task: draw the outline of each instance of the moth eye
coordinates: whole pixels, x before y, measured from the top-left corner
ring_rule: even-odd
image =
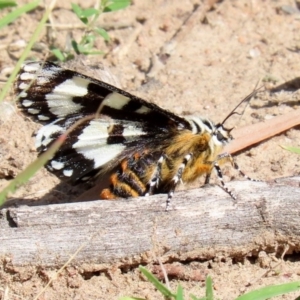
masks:
[[[218,131],[216,137],[217,135],[217,139],[220,141],[222,141],[226,140],[226,139],[221,132]]]

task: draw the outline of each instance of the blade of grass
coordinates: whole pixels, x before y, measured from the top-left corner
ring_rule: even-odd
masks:
[[[175,298],[176,296],[164,285],[150,272],[145,268],[141,266],[139,266],[139,269],[144,275],[155,287],[158,290],[166,297],[171,297]]]
[[[35,8],[36,8],[40,1],[38,0],[31,2],[20,7],[14,10],[8,14],[4,17],[0,19],[0,29],[9,24],[10,23],[11,23],[21,15],[34,9]]]
[[[283,146],[281,145],[282,148],[289,151],[293,153],[300,154],[300,148],[299,147],[295,147]]]
[[[81,124],[87,121],[87,120],[91,120],[95,118],[95,113],[94,115],[90,115],[81,119],[76,122],[64,133],[59,136],[46,152],[39,156],[39,158],[32,163],[12,181],[10,183],[5,189],[0,192],[0,206],[3,205],[8,193],[14,191],[22,184],[23,184],[29,180],[41,167],[45,165],[47,161],[53,157],[55,153],[61,146],[65,141],[68,135]]]
[[[209,300],[213,300],[213,289],[212,280],[210,276],[209,275],[206,279],[206,299]]]
[[[6,0],[8,1],[2,0],[0,2],[0,9],[3,9],[8,7],[17,6],[17,3],[14,1]]]
[[[0,103],[4,99],[10,88],[15,78],[19,71],[22,64],[28,55],[33,45],[36,41],[47,20],[49,15],[53,9],[56,3],[56,0],[52,0],[48,8],[45,12],[35,31],[32,36],[25,49],[17,63],[12,73],[3,88],[0,94]]]
[[[0,207],[4,202],[9,192],[13,192],[21,185],[27,182],[38,170],[42,168],[49,159],[51,159],[55,153],[61,146],[65,140],[67,136],[67,134],[63,134],[56,140],[50,148],[37,159],[33,162],[22,172],[15,177],[15,179],[10,182],[7,187],[3,189],[0,193]]]
[[[265,287],[245,294],[237,298],[236,300],[254,300],[252,299],[258,300],[262,300],[269,299],[269,298],[281,295],[291,292],[295,291],[300,290],[300,282],[298,281],[296,282],[288,283],[284,284]]]
[[[183,295],[184,297],[183,292],[183,287],[182,289],[181,285],[178,285],[176,294],[176,298],[174,299],[179,300],[184,300]]]

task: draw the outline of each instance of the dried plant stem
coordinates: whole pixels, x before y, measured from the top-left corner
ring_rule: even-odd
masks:
[[[224,152],[234,153],[239,151],[254,144],[258,143],[278,134],[300,124],[300,109],[297,110],[281,116],[275,117],[267,121],[243,127],[238,129],[233,132],[234,139],[229,145],[225,147]]]

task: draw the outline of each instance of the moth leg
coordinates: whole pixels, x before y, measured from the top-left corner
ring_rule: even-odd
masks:
[[[184,170],[185,169],[187,164],[192,157],[192,156],[191,152],[184,157],[184,158],[182,162],[177,170],[176,175],[172,178],[171,185],[170,189],[168,193],[168,197],[166,203],[166,212],[169,208],[170,204],[172,198],[174,194],[174,191],[179,182],[181,181]]]
[[[217,162],[216,160],[214,163],[214,168],[217,174],[219,180],[221,184],[223,189],[230,195],[233,200],[237,200],[237,199],[234,193],[228,188],[223,179],[223,175],[220,167],[218,163]]]
[[[213,163],[214,168],[217,174],[219,180],[224,190],[235,200],[237,199],[233,192],[227,187],[223,179],[223,177],[221,169],[218,163],[220,160],[222,163],[229,162],[230,162],[234,169],[236,169],[239,173],[241,175],[247,179],[247,180],[254,181],[261,181],[249,177],[242,171],[234,160],[232,156],[228,153],[224,153],[220,155],[217,158]],[[209,180],[210,174],[207,174],[206,179],[208,178],[208,182]],[[206,180],[205,183],[208,183]]]
[[[239,174],[248,180],[253,181],[257,181],[259,182],[261,180],[254,179],[246,175],[239,167],[232,156],[232,155],[226,152],[221,154],[217,157],[216,161],[221,161],[223,160],[225,162],[230,162],[233,167],[233,168],[237,170]]]
[[[204,184],[207,185],[205,184],[209,184],[210,179],[211,175],[211,173],[207,173],[206,175]]]
[[[157,188],[161,179],[161,175],[162,163],[164,162],[165,158],[164,154],[158,159],[156,167],[152,175],[150,180],[149,181],[149,185],[148,190],[145,195],[146,196],[152,195],[154,193],[154,189]]]

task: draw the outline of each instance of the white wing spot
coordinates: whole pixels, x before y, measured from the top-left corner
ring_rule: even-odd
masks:
[[[22,66],[24,71],[27,72],[35,72],[41,68],[41,67],[40,63],[27,63],[26,65],[26,63]]]
[[[107,145],[106,141],[108,136],[107,129],[108,125],[107,121],[105,122],[97,120],[93,120],[83,131],[78,137],[78,140],[73,146],[74,149],[81,154],[86,158],[94,161],[94,167],[97,168],[105,164],[114,158],[122,152],[126,147],[122,144],[115,144]]]
[[[106,145],[106,138],[108,137],[108,133],[107,131],[108,125],[107,121],[99,120],[92,120],[90,121],[88,126],[85,127],[83,131],[78,137],[78,142],[76,143],[77,147],[91,146],[95,145],[95,141],[99,145]]]
[[[21,98],[26,98],[28,94],[27,92],[23,91],[19,94],[20,99]]]
[[[35,144],[36,148],[38,148],[42,146],[46,146],[53,141],[53,137],[50,137],[54,134],[59,133],[64,131],[64,128],[60,126],[55,124],[57,122],[61,120],[62,119],[59,119],[54,122],[42,127],[38,132],[36,138]]]
[[[138,127],[137,126],[130,125],[126,127],[125,127],[123,131],[123,134],[122,134],[124,137],[129,136],[127,137],[133,136],[137,136],[145,134],[145,132]]]
[[[29,87],[29,85],[23,82],[21,84],[20,82],[19,89],[23,90],[27,90]]]
[[[28,107],[32,105],[33,103],[33,101],[32,100],[28,100],[26,99],[21,102],[24,107]]]
[[[134,112],[141,114],[146,114],[150,112],[151,110],[151,109],[145,106],[143,106],[141,107]]]
[[[58,161],[52,160],[51,163],[51,167],[52,165],[53,169],[57,170],[61,170],[64,166],[64,163]]]
[[[50,81],[48,77],[44,77],[40,76],[36,79],[36,84],[42,86],[46,84]]]
[[[63,170],[63,172],[64,176],[69,177],[71,177],[73,174],[73,170],[71,169],[67,170],[69,169],[67,169]]]
[[[130,98],[124,96],[118,93],[114,92],[108,95],[102,103],[107,106],[116,109],[121,110],[124,106],[130,102]]]
[[[39,113],[40,111],[41,110],[29,108],[27,111],[29,112],[27,113],[33,114],[34,114],[34,115]]]
[[[34,80],[36,78],[36,74],[24,72],[25,73],[21,73],[20,75],[20,79],[25,81],[28,80]]]
[[[61,70],[62,72],[62,68],[58,66],[52,66],[50,67],[41,69],[39,75],[37,79],[37,83],[38,85],[42,85],[48,83],[51,79],[52,77],[57,76],[57,75]]]
[[[87,88],[90,82],[90,80],[76,76],[73,76],[72,79],[69,79],[65,81],[56,87],[54,88],[53,93],[55,93],[68,96],[71,94],[75,96],[85,96],[88,92]]]
[[[46,95],[46,98],[49,109],[54,115],[59,116],[64,116],[70,114],[76,113],[80,111],[82,107],[80,104],[73,102],[73,97],[80,97],[84,96],[88,94],[88,90],[87,88],[90,81],[86,79],[76,76],[72,78],[65,81],[56,87],[54,89],[52,92]]]
[[[42,121],[46,121],[50,119],[48,116],[42,115],[38,115],[38,119]]]

